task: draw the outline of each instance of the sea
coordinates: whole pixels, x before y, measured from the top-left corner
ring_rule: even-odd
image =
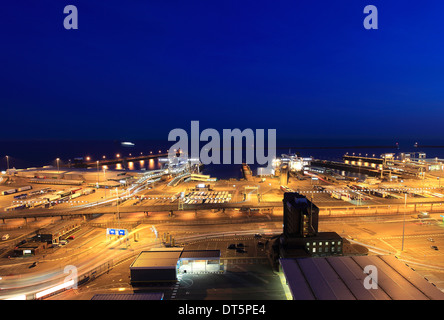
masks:
[[[131,141],[134,146],[122,145],[123,141],[109,140],[23,140],[21,141],[0,141],[0,170],[6,170],[9,162],[9,168],[23,169],[33,167],[52,166],[56,169],[58,157],[60,167],[67,165],[76,158],[89,158],[93,161],[115,158],[118,154],[121,157],[153,154],[161,152],[165,153],[174,142],[154,140]],[[444,159],[444,140],[431,139],[422,141],[385,139],[354,139],[282,139],[277,141],[276,155],[289,154],[296,154],[302,157],[311,157],[324,160],[341,161],[345,153],[366,156],[379,156],[384,153],[425,152],[427,158],[435,158]],[[202,173],[210,175],[219,179],[237,179],[242,178],[241,165],[237,164],[210,164],[204,166]],[[128,164],[124,168],[122,164],[112,165],[107,169],[113,169],[135,171],[160,169],[164,164],[154,158],[153,160],[138,161]],[[258,164],[250,164],[251,169],[255,175]]]

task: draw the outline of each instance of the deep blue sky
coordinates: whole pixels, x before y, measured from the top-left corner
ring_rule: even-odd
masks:
[[[443,132],[444,106],[444,44],[443,1],[373,1],[368,0],[306,1],[211,0],[207,1],[131,0],[84,1],[48,0],[29,1],[15,0],[2,3],[0,13],[0,96],[1,116],[0,135],[2,139],[116,139],[120,140],[167,139],[168,133],[173,128],[189,129],[191,120],[199,120],[202,128],[276,128],[279,138],[366,138],[403,139],[440,138]],[[79,9],[79,30],[63,29],[63,8],[70,3]],[[369,4],[376,5],[379,11],[379,30],[365,30],[363,8]]]

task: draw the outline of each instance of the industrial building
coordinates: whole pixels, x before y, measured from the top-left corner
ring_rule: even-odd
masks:
[[[389,158],[386,157],[382,158],[368,157],[349,155],[344,155],[343,157],[344,163],[350,165],[360,167],[367,167],[375,169],[379,169],[383,168],[386,164],[386,162]]]
[[[183,248],[161,248],[159,249],[152,249],[148,251],[142,251],[133,262],[130,267],[131,282],[133,285],[156,282],[173,282],[177,280],[177,273],[196,273],[205,272],[212,273],[221,271],[220,262],[220,250],[183,250]]]
[[[444,293],[394,256],[352,256],[312,258],[280,259],[280,270],[283,274],[283,285],[289,292],[293,300],[440,300],[444,299]],[[367,271],[368,266],[372,266],[372,271]],[[365,285],[369,283],[373,286]]]
[[[38,254],[43,250],[47,248],[47,243],[45,242],[28,242],[15,247],[14,251],[14,255],[17,256],[29,256]]]
[[[110,180],[122,184],[127,182],[134,178],[135,173],[131,174],[117,170],[108,169],[102,165],[98,170],[94,167],[82,169],[70,169],[68,170],[60,168],[60,171],[56,168],[50,167],[37,168],[19,169],[14,171],[13,174],[18,177],[29,178],[31,183],[56,184],[62,185],[65,184],[71,184],[73,185],[85,183],[103,183]]]
[[[45,242],[49,244],[54,243],[58,243],[62,237],[67,235],[72,232],[80,228],[81,224],[81,220],[68,220],[56,225],[45,228],[38,230],[36,237],[37,241]]]

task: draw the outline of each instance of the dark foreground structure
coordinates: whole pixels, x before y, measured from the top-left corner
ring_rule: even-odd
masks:
[[[161,292],[158,292],[154,293],[144,293],[122,294],[97,294],[92,297],[91,300],[111,300],[126,301],[130,301],[135,300],[133,301],[152,300],[163,300],[164,296],[165,295]]]
[[[284,216],[283,219],[283,233],[280,238],[279,251],[280,258],[303,257],[312,256],[321,256],[342,255],[342,248],[343,242],[341,237],[336,232],[318,232],[319,212],[319,208],[305,197],[297,193],[285,193],[283,201]]]

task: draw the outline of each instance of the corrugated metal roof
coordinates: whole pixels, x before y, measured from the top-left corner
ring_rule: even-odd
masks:
[[[62,221],[56,224],[40,229],[37,233],[40,234],[51,234],[56,233],[65,228],[68,226],[75,226],[73,225],[80,226],[82,221],[83,220],[77,219],[74,219],[70,220]]]
[[[97,294],[92,297],[91,300],[163,300],[164,294],[161,292],[157,292],[155,293],[145,293],[123,294]]]
[[[310,300],[314,299],[325,300],[415,300],[444,299],[444,293],[430,283],[399,260],[392,256],[346,256],[342,257],[305,258],[293,259],[280,259],[281,265],[294,300]],[[366,289],[363,282],[367,276],[363,269],[369,265],[375,266],[377,270],[377,289]]]

